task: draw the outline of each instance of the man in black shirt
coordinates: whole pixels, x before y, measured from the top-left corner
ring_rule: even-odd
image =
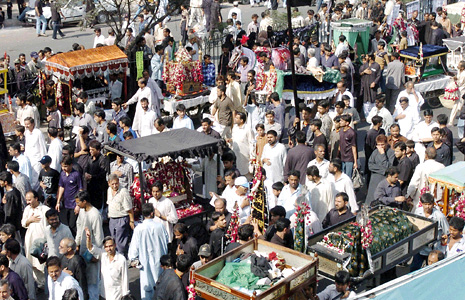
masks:
[[[158,279],[158,280],[155,286],[155,290],[153,299],[156,300],[172,299],[175,300],[186,300],[187,298],[186,284],[182,282],[181,277],[185,278],[184,274],[189,273],[190,261],[187,255],[178,255],[176,263],[176,269],[168,268],[170,269],[165,269]]]
[[[197,240],[193,237],[188,235],[188,227],[183,223],[177,223],[173,228],[175,238],[177,241],[177,245],[176,255],[184,254],[188,256],[192,264],[198,257],[198,251]]]
[[[231,243],[226,247],[225,252],[228,252],[234,249],[239,247],[252,239],[254,234],[254,226],[249,224],[244,224],[238,228],[238,238],[239,238],[238,242],[235,242]]]
[[[85,300],[89,299],[87,288],[86,263],[83,257],[76,253],[76,243],[73,239],[69,238],[65,238],[60,241],[59,248],[59,253],[62,255],[61,260],[61,264],[63,271],[74,277],[78,282],[82,289]]]
[[[451,154],[450,147],[445,143],[443,141],[442,137],[446,135],[444,129],[439,129],[438,127],[434,127],[431,131],[431,135],[433,139],[433,141],[429,143],[427,148],[432,147],[436,149],[437,154],[435,160],[440,163],[441,163],[445,166],[449,166],[451,161],[451,157],[450,159]]]
[[[223,198],[218,198],[214,201],[214,205],[215,211],[225,215],[226,225],[226,227],[228,227],[231,219],[232,214],[227,210],[226,205],[226,200]],[[213,230],[218,229],[211,218],[207,223],[206,228],[209,233],[215,231]]]
[[[13,186],[11,173],[4,171],[0,173],[0,187],[5,188],[5,193],[2,199],[0,208],[1,207],[4,214],[4,218],[3,223],[8,223],[15,226],[17,230],[21,228],[22,208],[22,204],[21,195],[20,191]]]
[[[60,177],[60,173],[56,170],[49,167],[52,161],[51,157],[46,155],[40,161],[42,168],[39,174],[39,182],[43,192],[44,200],[47,206],[52,207],[56,207],[56,196],[58,189],[58,185]]]
[[[226,227],[226,222],[224,214],[214,211],[211,218],[214,223],[214,226],[216,226],[216,229],[211,233],[210,240],[210,244],[212,251],[212,253],[215,258],[223,254],[224,250],[224,246],[226,241],[225,233]]]
[[[203,128],[202,133],[204,133],[206,135],[219,139],[221,139],[221,135],[216,131],[213,129],[212,128],[212,122],[209,118],[205,118],[201,120],[202,130]]]
[[[323,228],[327,228],[351,218],[353,215],[350,209],[349,211],[347,206],[349,199],[348,195],[344,192],[336,194],[335,201],[335,208],[331,209],[327,214],[322,223]]]
[[[226,77],[226,75],[229,69],[228,65],[231,57],[231,54],[227,45],[225,44],[222,45],[222,49],[223,53],[220,56],[220,61],[218,65],[218,74],[223,76]]]
[[[403,142],[397,142],[394,147],[394,150],[396,158],[394,161],[394,166],[396,166],[399,172],[398,180],[400,184],[402,192],[402,195],[406,195],[408,186],[413,175],[414,170],[413,166],[413,162],[406,156],[406,144]]]
[[[290,232],[290,220],[286,218],[280,218],[276,223],[276,232],[269,242],[292,249],[294,248],[294,243],[293,241],[285,240],[285,236]]]
[[[102,209],[104,202],[104,196],[106,191],[108,187],[106,179],[106,176],[109,172],[109,163],[107,158],[100,152],[102,147],[100,142],[96,140],[89,141],[89,150],[91,158],[87,167],[85,171],[84,178],[87,182],[87,189],[93,193],[90,193],[91,198],[90,201],[92,205],[98,209]]]
[[[61,31],[60,27],[62,26],[61,21],[61,11],[59,10],[58,5],[55,1],[51,1],[51,17],[53,30],[52,39],[57,39],[57,33],[59,33],[62,38],[66,35]]]

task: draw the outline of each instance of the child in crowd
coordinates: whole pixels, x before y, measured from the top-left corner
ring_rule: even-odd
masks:
[[[202,65],[202,71],[204,79],[204,84],[211,87],[215,86],[215,66],[212,62],[211,57],[210,55],[204,55]]]
[[[277,199],[278,199],[281,193],[283,188],[284,188],[284,184],[281,182],[276,182],[272,184],[272,192],[273,198],[268,201],[269,209],[270,210],[275,207],[277,203]]]
[[[54,99],[50,99],[46,101],[47,117],[48,127],[54,127],[61,131],[62,128],[62,123],[63,119],[61,113],[57,108],[56,103]]]
[[[15,128],[15,132],[16,140],[21,146],[21,152],[24,152],[25,142],[26,141],[24,133],[25,133],[25,127],[21,125],[17,125]]]
[[[411,160],[413,164],[413,168],[417,168],[416,167],[420,162],[418,154],[415,151],[415,142],[411,140],[407,140],[406,143],[406,153],[407,157]]]

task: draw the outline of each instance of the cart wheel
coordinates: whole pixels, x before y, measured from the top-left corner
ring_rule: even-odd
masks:
[[[434,98],[430,98],[426,99],[427,104],[428,104],[431,109],[435,109],[441,107],[442,105],[439,98],[437,97],[432,97]]]

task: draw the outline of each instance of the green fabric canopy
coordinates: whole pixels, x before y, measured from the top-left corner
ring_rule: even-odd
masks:
[[[428,179],[430,183],[438,184],[443,187],[447,187],[449,189],[453,189],[460,193],[465,189],[465,163],[463,160],[462,162],[458,162],[451,165],[433,173],[429,175]]]

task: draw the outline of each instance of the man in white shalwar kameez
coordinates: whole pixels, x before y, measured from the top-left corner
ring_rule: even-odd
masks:
[[[264,146],[261,158],[263,167],[265,170],[267,179],[270,179],[273,183],[278,182],[284,182],[284,176],[283,172],[285,163],[287,158],[287,154],[286,147],[282,144],[277,142],[277,132],[273,130],[269,130],[267,133],[267,139],[268,143]]]
[[[26,201],[27,205],[24,210],[21,222],[22,227],[26,228],[25,240],[24,242],[26,258],[31,262],[33,269],[34,277],[39,286],[44,286],[45,282],[44,271],[44,264],[41,264],[38,259],[34,257],[29,253],[34,240],[41,238],[45,238],[45,230],[48,224],[45,214],[50,208],[44,205],[39,201],[37,193],[31,191],[26,194]]]
[[[425,149],[425,144],[429,143],[433,141],[431,130],[436,127],[439,127],[439,124],[433,120],[433,114],[431,110],[424,110],[424,121],[420,122],[414,126],[413,131],[411,138],[415,143],[415,151],[419,157],[421,163],[424,161],[425,153],[426,147]]]
[[[52,160],[50,167],[55,170],[59,172],[61,172],[62,151],[63,145],[62,141],[57,136],[58,131],[54,128],[49,128],[48,131],[48,135],[51,140],[47,154]]]
[[[129,293],[128,266],[126,258],[121,254],[116,251],[116,241],[111,237],[105,237],[103,244],[103,249],[95,246],[92,243],[92,238],[90,231],[86,231],[87,241],[87,248],[92,255],[100,260],[101,267],[100,270],[100,295],[106,299],[123,299],[121,298]]]
[[[90,194],[86,191],[80,191],[76,196],[76,207],[79,207],[79,214],[76,223],[76,227],[77,227],[75,240],[81,256],[87,251],[87,241],[86,230],[89,229],[92,236],[92,244],[98,247],[102,247],[103,238],[104,238],[102,222],[102,216],[97,208],[94,207],[90,202]],[[88,286],[89,299],[98,299],[99,295],[99,275],[100,263],[87,263],[86,274]]]
[[[311,189],[309,189],[310,195],[310,204],[312,211],[314,211],[320,220],[323,220],[328,212],[334,207],[334,203],[335,189],[334,183],[324,179],[320,176],[318,167],[313,165],[308,168],[307,173],[307,178],[310,183]]]
[[[246,125],[246,117],[245,113],[238,112],[235,117],[234,122],[235,124],[232,130],[232,144],[232,148],[236,156],[236,165],[241,175],[249,174],[249,160],[253,154],[254,146],[254,138],[253,133],[249,126]]]
[[[38,178],[40,172],[42,168],[40,162],[41,158],[47,154],[46,145],[44,136],[41,131],[37,128],[35,128],[34,119],[29,117],[25,119],[25,125],[26,129],[25,132],[26,141],[25,150],[24,154],[28,157],[32,167],[30,181],[31,181],[31,185],[34,190],[38,190],[39,186]]]
[[[151,78],[147,70],[143,72],[143,76],[147,81],[147,87],[149,87],[152,91],[154,96],[155,96],[153,100],[152,101],[152,109],[156,114],[158,116],[162,115],[160,111],[161,107],[161,102],[164,98],[162,91],[158,84]]]
[[[436,161],[435,160],[437,154],[435,148],[431,147],[426,149],[425,154],[425,162],[421,163],[416,167],[413,175],[409,184],[405,197],[413,200],[413,204],[412,213],[419,207],[421,192],[422,189],[428,186],[431,194],[433,192],[434,184],[428,184],[428,176],[433,173],[445,167],[444,165]],[[440,194],[436,196],[440,199]]]
[[[145,203],[142,207],[142,213],[145,220],[134,229],[132,240],[129,248],[128,257],[133,266],[137,266],[136,261],[137,259],[141,265],[140,272],[140,278],[141,300],[152,300],[154,293],[154,288],[162,271],[160,261],[161,256],[168,254],[168,235],[163,225],[160,223],[154,221],[155,213],[153,205],[150,203]]]
[[[153,102],[155,97],[151,89],[147,85],[147,80],[144,78],[140,78],[138,81],[139,88],[135,95],[131,98],[122,106],[125,110],[128,106],[137,102],[137,104],[133,122],[132,129],[137,132],[141,130],[141,120],[143,117],[143,109],[141,105],[141,99],[147,98],[149,104],[149,108],[153,106]]]
[[[149,106],[148,99],[144,98],[140,100],[140,102],[143,110],[142,111],[140,122],[140,129],[137,133],[139,137],[144,137],[152,134],[152,132],[154,129],[154,122],[156,119],[156,114]]]

